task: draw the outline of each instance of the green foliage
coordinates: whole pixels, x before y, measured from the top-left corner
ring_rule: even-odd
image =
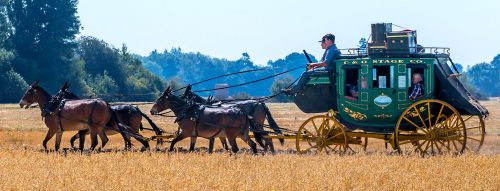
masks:
[[[119,88],[114,79],[113,79],[109,76],[107,71],[105,71],[101,74],[99,74],[94,77],[90,76],[89,76],[87,80],[86,80],[92,91],[95,95],[97,97],[101,97],[101,95],[104,95],[117,94],[119,90]],[[115,98],[111,98],[110,102],[111,101],[116,101]]]
[[[161,79],[144,68],[141,61],[128,52],[127,47],[124,45],[119,49],[113,47],[102,40],[88,36],[84,36],[79,39],[78,44],[77,53],[84,62],[84,70],[90,75],[106,81],[97,89],[93,88],[95,93],[108,100],[133,101],[149,101],[154,100],[161,91],[163,91],[165,84]],[[89,81],[89,84],[94,81]],[[106,74],[102,72],[107,71]]]
[[[272,95],[280,93],[282,90],[283,89],[287,88],[293,81],[293,78],[290,76],[285,76],[284,78],[280,78],[275,80],[272,85],[271,88]],[[272,97],[272,101],[277,102],[291,102],[292,100],[292,98],[283,93],[279,95],[273,98]]]
[[[183,53],[180,48],[173,48],[169,51],[165,50],[161,53],[155,50],[151,52],[149,56],[139,58],[147,69],[159,75],[164,79],[169,79],[173,77],[183,83],[193,83],[208,79],[216,76],[248,70],[258,69],[265,67],[275,67],[271,70],[267,70],[228,76],[210,81],[194,86],[194,90],[214,89],[215,84],[225,84],[234,85],[261,79],[290,69],[307,63],[306,57],[302,54],[298,53],[293,53],[285,57],[285,59],[280,59],[276,61],[269,61],[267,66],[258,66],[253,63],[249,54],[245,52],[240,59],[233,61],[224,59],[212,58],[206,55],[199,53]],[[229,95],[238,92],[245,92],[253,96],[267,96],[271,94],[270,87],[276,78],[275,77],[255,83],[230,89]],[[304,70],[297,69],[291,73],[292,78],[298,78]],[[199,93],[206,96],[214,93],[212,92]]]
[[[24,79],[17,73],[12,70],[11,70],[4,72],[5,71],[0,72],[0,102],[4,103],[5,102],[18,102],[23,95],[25,90],[28,88],[28,85]]]
[[[466,83],[472,90],[471,86],[476,87],[473,89],[477,89],[477,92],[482,95],[487,97],[500,95],[500,86],[499,82],[500,80],[499,73],[499,69],[495,67],[495,65],[488,63],[480,63],[468,68],[467,72],[463,75],[466,75]]]
[[[37,79],[45,81],[49,90],[57,90],[61,83],[67,80],[72,79],[81,78],[81,76],[73,76],[71,71],[76,70],[72,67],[75,44],[74,39],[80,28],[80,24],[77,14],[77,0],[11,0],[8,9],[8,16],[14,30],[10,38],[17,56],[13,61],[13,67],[15,71],[22,75],[25,80],[30,81]]]

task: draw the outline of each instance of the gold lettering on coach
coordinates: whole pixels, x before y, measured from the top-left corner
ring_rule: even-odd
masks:
[[[375,64],[403,64],[404,62],[404,60],[373,60],[372,63]]]

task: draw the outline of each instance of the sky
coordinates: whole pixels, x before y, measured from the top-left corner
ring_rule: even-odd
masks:
[[[213,57],[234,60],[241,58],[242,52],[247,52],[255,64],[264,65],[270,60],[280,59],[293,52],[300,52],[304,49],[317,58],[321,58],[323,52],[318,42],[325,33],[333,33],[336,37],[336,43],[338,48],[356,48],[361,37],[369,38],[372,23],[388,22],[411,29],[416,30],[418,43],[427,47],[449,47],[454,62],[468,65],[491,61],[500,51],[500,39],[498,35],[500,30],[500,0],[477,0],[473,1],[457,0],[419,0],[415,1],[393,0],[340,1],[330,0],[305,1],[297,0],[175,0],[147,0],[143,1],[131,0],[79,0],[78,13],[83,28],[80,35],[97,37],[116,47],[126,44],[130,52],[146,56],[155,49],[161,52],[165,49],[169,50],[173,47],[180,47],[183,52],[199,52]]]

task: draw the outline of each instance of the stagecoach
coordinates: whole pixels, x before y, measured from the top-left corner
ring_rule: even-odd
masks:
[[[293,98],[296,105],[305,113],[327,113],[311,117],[302,124],[297,132],[296,139],[297,152],[341,152],[356,150],[356,146],[366,149],[368,138],[382,139],[394,149],[400,152],[437,153],[460,153],[467,149],[477,152],[483,143],[485,134],[484,118],[488,116],[488,111],[467,91],[459,80],[460,75],[450,57],[449,48],[437,47],[424,47],[417,44],[416,31],[412,30],[393,31],[390,23],[372,24],[372,40],[366,48],[343,49],[333,73],[320,73],[312,76],[308,82]],[[423,77],[423,95],[413,99],[408,99],[412,89],[412,75],[418,73]],[[349,91],[352,86],[357,86],[357,92]]]
[[[380,139],[400,153],[413,152],[424,154],[449,153],[461,153],[466,150],[478,151],[483,144],[485,133],[484,119],[490,114],[466,89],[459,80],[460,74],[450,57],[449,48],[439,47],[425,47],[417,44],[416,31],[407,29],[393,32],[391,23],[372,23],[371,42],[356,48],[341,49],[342,53],[335,61],[335,66],[332,72],[321,71],[311,75],[309,81],[293,96],[293,100],[300,110],[306,113],[322,113],[305,120],[298,130],[279,128],[285,134],[253,129],[254,133],[266,133],[268,138],[295,139],[297,152],[302,153],[328,152],[341,153],[366,149],[369,138]],[[423,90],[419,96],[409,98],[413,87],[411,78],[415,75],[420,77]],[[167,136],[153,136],[152,139],[171,138],[176,135]],[[273,95],[259,101],[268,100]]]

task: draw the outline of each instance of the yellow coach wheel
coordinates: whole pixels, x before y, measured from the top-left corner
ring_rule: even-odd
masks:
[[[339,123],[333,116],[327,115],[321,115],[317,116],[314,116],[306,120],[300,127],[297,133],[296,138],[296,146],[297,152],[301,154],[310,153],[326,152],[327,153],[345,153],[347,146],[347,138],[345,130],[342,124]]]
[[[478,152],[483,144],[484,143],[485,133],[486,135],[485,128],[484,117],[480,115],[472,115],[468,116],[463,116],[463,120],[465,124],[467,132],[467,142],[466,149],[467,151]]]
[[[395,145],[399,152],[402,153],[413,151],[422,154],[458,153],[462,153],[466,147],[467,139],[467,133],[465,124],[461,116],[456,109],[447,103],[439,100],[422,100],[410,105],[401,115],[397,123],[395,131]]]

